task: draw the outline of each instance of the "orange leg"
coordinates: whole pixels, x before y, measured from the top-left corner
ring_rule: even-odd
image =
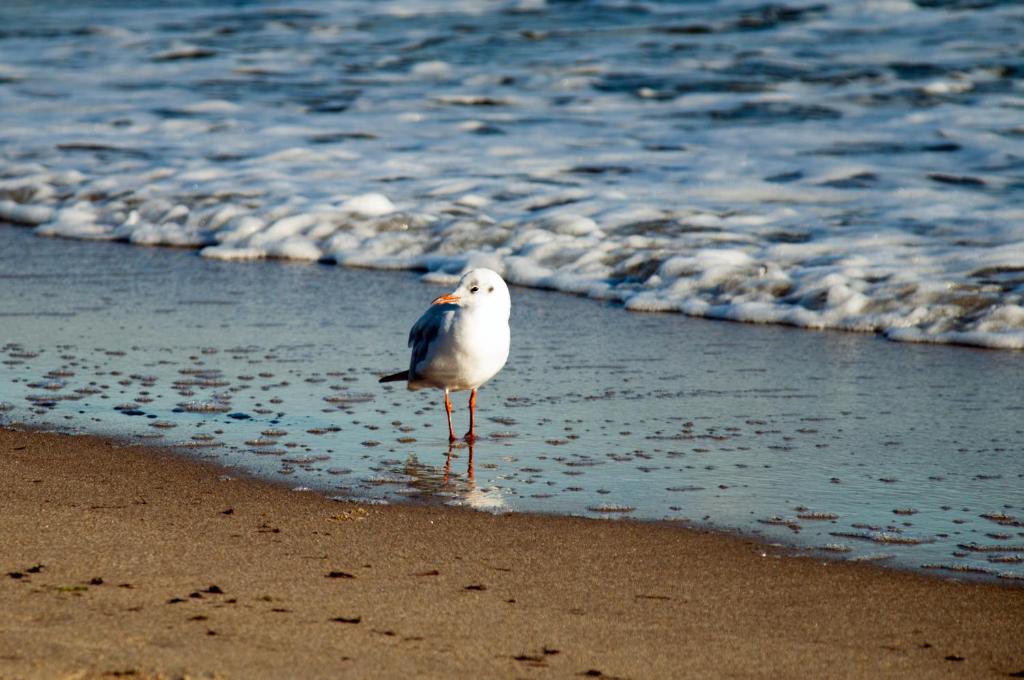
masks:
[[[442,481],[443,485],[447,486],[449,482],[453,449],[452,443],[450,442],[443,471],[443,479]]]
[[[472,442],[476,440],[475,429],[475,410],[476,406],[477,390],[473,389],[469,398],[470,420],[470,425],[469,430],[465,436],[465,440],[468,442]]]
[[[454,432],[452,421],[452,405],[449,397],[449,393],[447,389],[445,389],[444,396],[444,401],[447,417],[449,433],[449,441],[451,442],[456,441],[457,438]]]

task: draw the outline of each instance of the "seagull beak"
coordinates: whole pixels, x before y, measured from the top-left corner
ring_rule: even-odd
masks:
[[[431,305],[446,304],[458,304],[460,300],[458,296],[453,293],[449,293],[436,298],[432,301]]]

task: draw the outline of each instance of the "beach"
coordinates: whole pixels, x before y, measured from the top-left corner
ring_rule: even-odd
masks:
[[[765,543],[673,525],[520,514],[498,516],[455,508],[365,505],[332,501],[162,451],[100,438],[4,429],[0,433],[0,533],[4,546],[0,587],[0,678],[191,677],[195,678],[356,677],[1014,677],[1023,670],[1024,588],[946,580],[873,566],[795,557]]]
[[[1024,677],[1024,210],[1021,3],[904,0],[852,3],[496,0],[266,0],[169,3],[13,0],[0,4],[0,678],[563,677]],[[410,366],[409,328],[469,270],[490,268],[509,285],[511,345],[504,368],[444,419],[447,390],[411,390],[378,380]],[[474,408],[476,439],[449,441],[467,428]]]

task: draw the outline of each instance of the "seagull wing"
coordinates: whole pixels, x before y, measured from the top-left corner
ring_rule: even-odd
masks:
[[[430,356],[432,349],[439,336],[447,331],[457,308],[456,305],[440,304],[433,305],[419,318],[410,331],[408,344],[412,351],[410,361],[409,380],[416,378],[416,369],[419,364]]]

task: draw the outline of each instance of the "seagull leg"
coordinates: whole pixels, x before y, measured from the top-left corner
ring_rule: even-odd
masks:
[[[469,430],[465,436],[465,440],[468,442],[474,442],[476,438],[475,431],[475,410],[476,406],[477,390],[473,389],[469,398],[470,420],[470,425]]]
[[[452,405],[449,396],[449,391],[446,387],[444,391],[444,401],[447,417],[449,433],[449,442],[453,442],[457,440],[457,438],[454,432],[452,421]]]
[[[449,482],[453,449],[452,443],[450,441],[449,446],[447,452],[446,461],[444,466],[443,483],[444,486],[447,486]]]

